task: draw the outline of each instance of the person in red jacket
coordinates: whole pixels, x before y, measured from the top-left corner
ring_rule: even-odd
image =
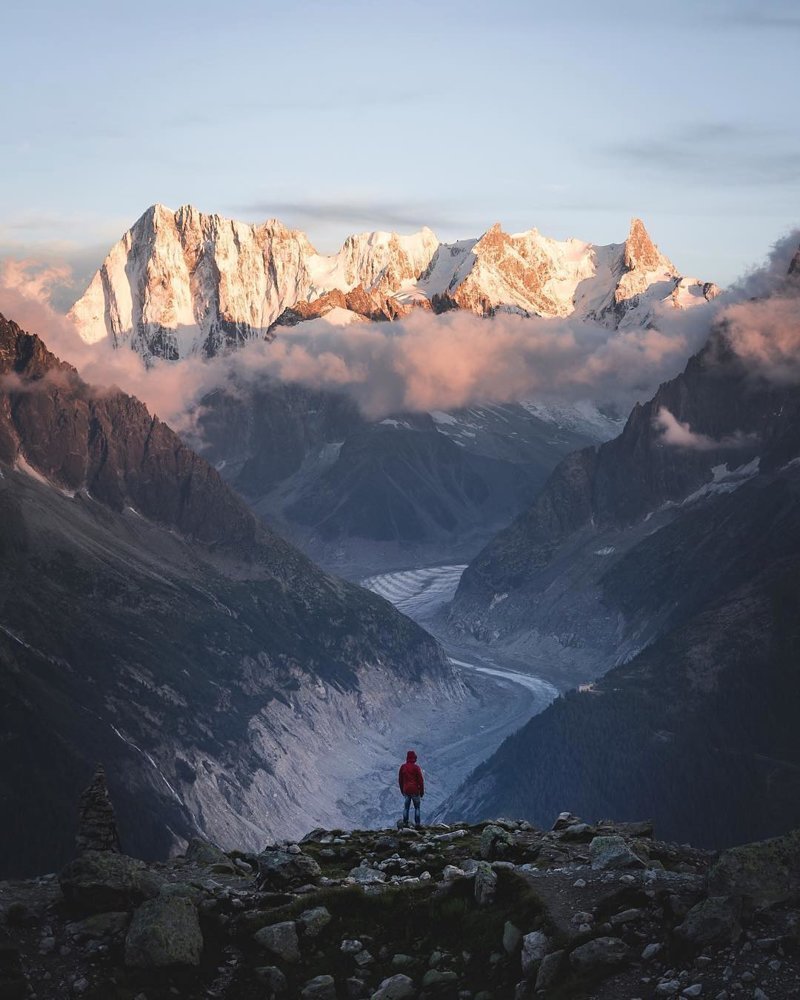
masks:
[[[408,750],[406,760],[399,770],[399,787],[405,799],[404,803],[403,826],[409,827],[409,814],[410,806],[413,800],[415,811],[415,825],[417,829],[421,829],[420,814],[420,800],[424,795],[424,779],[422,771],[416,762],[418,757],[413,750]]]

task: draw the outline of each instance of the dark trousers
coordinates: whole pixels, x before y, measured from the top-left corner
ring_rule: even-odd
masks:
[[[420,824],[420,796],[416,795],[406,794],[404,798],[404,807],[403,820],[407,825],[409,818],[409,814],[411,802],[413,801],[415,812],[415,823],[418,827]]]

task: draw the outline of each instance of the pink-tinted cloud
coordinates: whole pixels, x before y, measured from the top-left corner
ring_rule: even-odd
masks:
[[[747,447],[753,444],[757,438],[753,435],[739,431],[718,439],[692,430],[688,422],[680,422],[667,407],[660,407],[653,421],[654,426],[661,432],[662,443],[675,447],[703,451],[718,451],[724,449],[735,449]]]

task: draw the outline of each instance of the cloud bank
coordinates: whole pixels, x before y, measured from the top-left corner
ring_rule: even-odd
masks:
[[[376,419],[399,412],[453,409],[473,404],[531,399],[564,401],[589,398],[617,404],[623,410],[651,396],[658,384],[680,372],[687,358],[705,342],[713,325],[722,324],[735,351],[754,372],[775,380],[800,380],[800,283],[785,278],[800,236],[796,233],[779,244],[767,265],[712,302],[681,313],[666,306],[654,328],[611,331],[599,324],[571,319],[537,319],[502,313],[488,320],[458,310],[438,316],[419,309],[396,323],[354,323],[340,327],[323,319],[280,329],[274,342],[255,341],[236,352],[208,361],[193,357],[177,363],[161,362],[148,368],[133,351],[83,343],[71,323],[48,304],[49,289],[64,279],[63,269],[12,261],[0,263],[0,311],[23,327],[40,334],[52,351],[75,366],[87,381],[98,386],[116,385],[143,400],[152,411],[184,433],[191,431],[198,404],[209,391],[222,387],[238,394],[268,377],[351,396],[367,417]],[[663,411],[659,418],[666,443],[693,448],[720,447]],[[750,301],[753,294],[772,296],[764,301]]]

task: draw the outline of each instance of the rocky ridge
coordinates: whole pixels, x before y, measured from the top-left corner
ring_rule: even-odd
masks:
[[[374,1000],[522,1000],[533,996],[602,1000],[710,997],[716,1000],[783,1000],[800,990],[800,834],[735,848],[719,855],[657,840],[651,823],[588,823],[562,812],[550,831],[505,818],[479,824],[439,824],[423,830],[314,830],[299,842],[273,842],[258,853],[221,850],[205,840],[192,840],[184,855],[153,865],[109,851],[85,850],[57,875],[0,884],[0,997],[54,1000],[72,996],[100,1000],[166,1000],[170,997],[250,1000],[370,998]]]
[[[655,247],[640,220],[634,219],[626,241],[601,247],[577,240],[556,241],[533,230],[509,236],[496,224],[478,239],[442,245],[429,228],[408,236],[382,232],[351,235],[336,255],[318,255],[304,233],[286,228],[277,219],[253,226],[183,206],[176,213],[159,204],[149,209],[113,248],[70,314],[82,336],[89,344],[110,338],[115,346],[127,345],[144,357],[176,360],[191,355],[212,356],[255,338],[272,338],[283,324],[293,325],[305,319],[327,317],[333,322],[394,319],[419,306],[440,312],[459,307],[485,316],[500,311],[547,317],[577,316],[613,327],[647,325],[659,308],[688,308],[718,294],[713,284],[686,277]]]
[[[120,392],[90,387],[49,352],[40,339],[0,316],[0,723],[7,754],[0,778],[0,800],[13,804],[0,828],[0,873],[23,875],[67,858],[73,842],[72,805],[98,760],[104,762],[128,839],[125,849],[149,858],[163,857],[199,832],[225,845],[252,846],[317,822],[340,822],[341,811],[323,771],[332,747],[346,748],[356,736],[385,728],[398,700],[461,698],[464,691],[434,640],[380,598],[324,573],[263,525],[218,474],[137,400]],[[102,795],[90,803],[102,827]]]

